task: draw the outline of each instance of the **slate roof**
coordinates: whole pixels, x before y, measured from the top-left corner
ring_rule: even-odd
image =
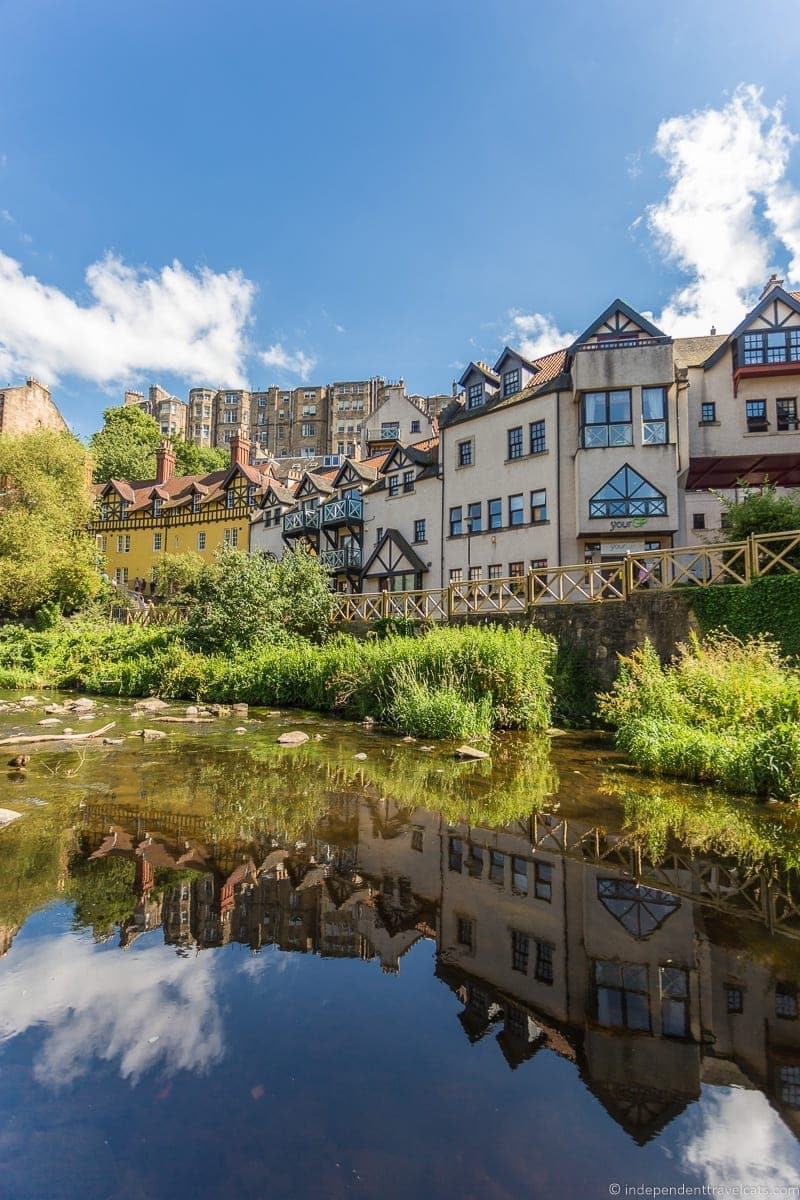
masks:
[[[466,409],[463,400],[456,400],[440,414],[439,423],[441,428],[478,418],[488,412],[514,405],[532,398],[555,390],[555,385],[559,383],[566,389],[571,387],[568,371],[568,353],[566,349],[560,349],[530,361],[536,372],[534,377],[522,390],[507,397],[498,394],[490,398],[482,405],[474,409]]]

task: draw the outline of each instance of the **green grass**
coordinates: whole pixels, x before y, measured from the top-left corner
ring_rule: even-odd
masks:
[[[392,636],[364,641],[339,635],[320,647],[302,639],[259,643],[245,651],[215,656],[188,649],[179,630],[112,626],[77,619],[40,632],[12,625],[0,630],[0,686],[22,688],[62,687],[129,697],[159,695],[168,699],[305,708],[357,718],[369,716],[402,732],[432,738],[483,736],[495,729],[545,730],[551,722],[551,671],[555,655],[554,642],[537,630],[505,629],[496,626],[436,629],[420,637]]]
[[[617,731],[617,743],[637,765],[653,774],[718,784],[731,791],[787,799],[800,798],[800,671],[785,661],[774,643],[763,637],[743,641],[718,633],[702,643],[696,639],[681,647],[671,665],[663,667],[649,642],[623,661],[615,687],[600,700],[600,712]]]

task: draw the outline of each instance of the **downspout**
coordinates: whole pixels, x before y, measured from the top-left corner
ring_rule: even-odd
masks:
[[[440,425],[440,454],[439,469],[442,481],[440,506],[441,510],[440,515],[440,589],[444,588],[445,584],[444,575],[445,505],[445,481],[446,477],[445,462],[444,427]]]
[[[556,512],[557,520],[557,565],[561,567],[563,556],[562,552],[561,497],[561,451],[560,390],[556,390],[556,444],[557,498]]]

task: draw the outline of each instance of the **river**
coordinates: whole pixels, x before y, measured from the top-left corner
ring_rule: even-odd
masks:
[[[783,1195],[800,1180],[800,823],[795,809],[751,803],[640,778],[597,735],[497,736],[488,762],[456,763],[450,746],[423,744],[306,713],[227,713],[203,723],[170,722],[185,706],[140,716],[126,703],[102,700],[90,712],[45,716],[45,705],[65,698],[40,692],[27,709],[6,694],[0,734],[50,733],[68,723],[77,733],[115,722],[103,740],[1,748],[32,756],[27,768],[0,772],[0,807],[23,814],[0,833],[0,1195],[18,1200],[181,1200],[185,1197],[576,1197],[647,1194],[641,1188],[752,1187]],[[305,745],[283,748],[275,739],[289,729],[309,734]],[[166,735],[150,741],[134,734],[146,726]]]

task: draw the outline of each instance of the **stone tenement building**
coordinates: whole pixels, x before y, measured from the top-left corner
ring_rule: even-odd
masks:
[[[252,442],[256,454],[262,458],[322,458],[330,456],[358,458],[368,454],[367,421],[391,399],[391,423],[396,420],[395,408],[410,405],[423,434],[431,432],[431,423],[450,396],[406,396],[404,380],[388,384],[380,377],[358,380],[338,381],[325,385],[305,385],[290,390],[273,385],[264,390],[191,388],[186,402],[154,383],[147,392],[126,390],[123,403],[137,406],[157,420],[163,435],[171,437],[178,435],[197,446],[227,448],[235,435]],[[420,430],[411,430],[408,422],[407,439],[420,435]]]
[[[42,429],[49,429],[61,432],[68,431],[67,424],[52,399],[49,390],[33,378],[28,378],[24,385],[0,387],[0,434],[23,434]]]

